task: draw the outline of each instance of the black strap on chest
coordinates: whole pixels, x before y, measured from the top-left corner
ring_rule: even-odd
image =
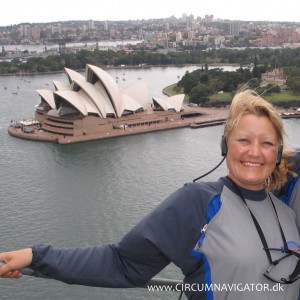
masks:
[[[263,247],[265,251],[270,264],[274,264],[273,263],[270,251],[273,248],[269,248],[264,234],[256,218],[250,209],[243,195],[241,190],[237,184],[231,179],[228,177],[233,185],[237,193],[242,200],[245,204],[249,211],[257,231],[261,240]],[[285,253],[289,253],[290,251],[288,247],[284,233],[281,226],[276,208],[272,199],[269,193],[268,192],[268,196],[274,209],[279,227],[283,243],[283,248],[284,246],[283,252]]]

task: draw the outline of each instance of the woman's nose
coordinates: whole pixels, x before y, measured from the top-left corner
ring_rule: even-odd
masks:
[[[249,155],[256,157],[258,157],[260,154],[260,145],[257,143],[251,143],[249,147]]]

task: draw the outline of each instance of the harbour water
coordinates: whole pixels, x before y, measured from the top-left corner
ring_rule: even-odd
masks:
[[[125,46],[131,44],[131,45],[135,45],[142,41],[136,40],[118,40],[116,41],[101,41],[97,42],[75,43],[66,43],[66,48],[81,48],[93,46],[94,48],[98,43],[98,48],[101,49],[110,49],[115,48],[119,46]],[[16,45],[3,45],[5,51],[9,51],[22,52],[27,50],[29,52],[40,53],[45,52],[45,49],[59,52],[59,44],[18,44]]]
[[[52,80],[67,80],[63,73],[45,76],[13,77],[1,77],[0,88],[0,144],[1,148],[0,163],[0,202],[1,238],[0,251],[26,247],[36,243],[50,243],[59,247],[85,246],[116,242],[145,215],[173,191],[214,167],[221,160],[219,144],[223,126],[203,128],[194,130],[186,128],[69,145],[22,140],[7,135],[7,128],[11,121],[34,116],[34,105],[39,103],[39,97],[35,89],[52,88]],[[95,299],[178,299],[178,294],[171,292],[149,292],[145,289],[111,289],[68,285],[52,280],[24,277],[19,280],[0,279],[1,299],[18,300],[45,299],[64,299],[68,300]],[[162,88],[177,81],[187,70],[191,71],[198,66],[161,68],[109,70],[113,77],[126,78],[118,82],[124,87],[141,79],[149,84],[149,97],[164,97],[161,93]],[[300,147],[299,131],[300,127],[300,119],[284,120],[290,143],[293,147]],[[171,265],[158,276],[179,279],[181,275],[175,266]],[[214,180],[227,172],[224,164],[206,179]]]

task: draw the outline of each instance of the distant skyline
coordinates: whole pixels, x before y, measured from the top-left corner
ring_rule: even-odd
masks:
[[[33,0],[10,0],[1,2],[1,11],[0,26],[5,26],[28,22],[31,23],[43,23],[74,20],[92,20],[96,21],[115,20],[129,20],[167,18],[173,15],[177,18],[181,17],[185,13],[188,15],[192,14],[196,17],[199,16],[203,18],[206,15],[214,15],[215,18],[235,20],[252,21],[275,21],[300,22],[299,8],[300,8],[299,0],[288,0],[284,1],[274,0],[252,0],[248,1],[234,0],[217,0],[211,1],[187,0],[181,1],[159,0],[142,1],[140,0],[110,0],[106,1],[92,0],[85,0],[80,2],[68,0],[53,0],[49,1]]]

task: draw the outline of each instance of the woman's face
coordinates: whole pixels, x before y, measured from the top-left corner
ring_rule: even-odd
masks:
[[[275,168],[278,150],[278,140],[275,129],[269,119],[264,116],[256,116],[252,114],[249,114],[242,117],[237,127],[229,134],[227,142],[228,150],[226,159],[229,172],[229,177],[240,186],[246,189],[257,190],[263,189],[265,181]]]

